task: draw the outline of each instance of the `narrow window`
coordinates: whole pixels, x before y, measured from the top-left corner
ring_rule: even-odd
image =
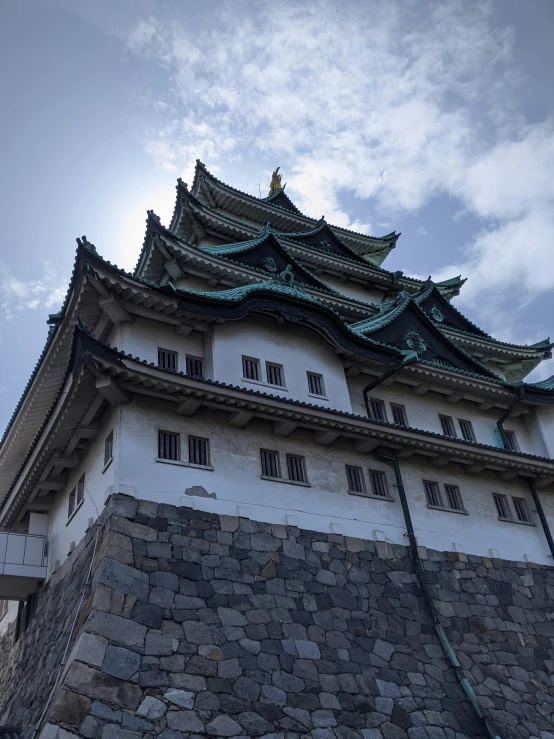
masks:
[[[424,487],[428,505],[436,507],[443,507],[442,499],[438,483],[433,481],[424,481]]]
[[[307,372],[308,386],[310,394],[318,396],[325,397],[325,390],[323,380],[323,375],[311,372]]]
[[[443,435],[452,438],[457,438],[454,422],[452,417],[447,416],[439,415],[439,417],[441,424]]]
[[[242,357],[243,371],[243,378],[258,381],[260,381],[260,360],[244,356]]]
[[[282,365],[269,362],[266,362],[267,383],[273,385],[281,387],[285,387],[284,378],[284,373]]]
[[[85,488],[85,475],[83,474],[80,478],[77,485],[76,506],[78,507],[82,504],[84,500]]]
[[[407,427],[408,426],[407,415],[406,410],[404,405],[399,404],[391,403],[391,409],[393,421],[396,425]]]
[[[287,454],[287,468],[289,480],[299,482],[307,482],[307,478],[304,457],[297,455],[293,455]]]
[[[506,441],[506,447],[508,450],[517,452],[520,451],[519,445],[516,437],[515,432],[508,430],[504,430],[505,437]]]
[[[458,419],[460,427],[461,434],[463,439],[469,441],[476,441],[476,439],[471,421],[466,420],[462,419]]]
[[[444,487],[448,503],[448,507],[454,510],[464,510],[460,489],[457,485],[445,484]]]
[[[113,456],[113,431],[111,431],[105,440],[104,445],[104,465],[108,464],[112,460]]]
[[[69,495],[68,506],[68,517],[72,517],[70,516],[75,512],[76,506],[76,488],[73,488]]]
[[[493,496],[497,512],[499,518],[504,519],[511,520],[512,517],[508,501],[507,496],[502,494],[493,494]]]
[[[372,494],[379,497],[389,497],[388,486],[386,476],[384,472],[380,471],[373,470],[369,470],[369,474],[370,478]]]
[[[385,422],[387,421],[386,409],[385,404],[382,400],[376,399],[370,399],[370,405],[372,417],[375,420]]]
[[[521,522],[530,522],[530,519],[525,499],[513,497],[512,499],[517,519]]]
[[[201,466],[209,466],[210,462],[209,455],[209,440],[204,438],[194,437],[190,436],[189,439],[189,463]]]
[[[159,431],[158,436],[158,458],[176,461],[180,461],[180,434],[172,432]]]
[[[281,478],[280,459],[279,454],[277,451],[262,449],[260,451],[262,475],[268,477],[277,478]]]
[[[196,377],[203,378],[203,359],[194,356],[186,355],[186,373],[191,376]]]
[[[364,477],[362,468],[346,465],[346,472],[349,492],[356,493],[365,494],[366,491]]]
[[[178,367],[178,356],[177,352],[160,348],[158,348],[158,366],[160,369],[172,371],[177,371]]]

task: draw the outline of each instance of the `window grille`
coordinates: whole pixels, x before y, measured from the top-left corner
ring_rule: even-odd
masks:
[[[178,367],[178,356],[177,352],[160,348],[158,348],[158,366],[160,369],[172,371],[177,371]]]
[[[113,431],[111,431],[105,440],[104,445],[104,466],[113,458]]]
[[[300,482],[307,482],[307,478],[304,457],[297,455],[293,455],[287,454],[287,468],[289,480]]]
[[[284,379],[283,365],[267,362],[266,361],[267,383],[273,385],[283,387],[285,386]]]
[[[323,380],[323,376],[320,374],[309,372],[307,372],[308,386],[310,394],[325,397],[325,392]]]
[[[508,500],[506,495],[498,494],[493,494],[493,496],[497,512],[499,518],[510,520],[512,518]]]
[[[158,436],[158,458],[176,461],[180,461],[180,434],[172,432],[159,431]]]
[[[439,486],[437,482],[431,481],[424,481],[424,486],[425,492],[428,504],[429,505],[437,507],[443,507],[443,504]]]
[[[530,519],[525,499],[513,497],[512,499],[517,519],[521,522],[530,522]]]
[[[370,406],[371,410],[372,418],[379,421],[387,422],[387,418],[385,405],[383,401],[378,399],[370,399]]]
[[[448,503],[448,507],[454,510],[464,510],[464,508],[460,490],[458,486],[449,484],[445,484],[444,487]]]
[[[514,431],[504,430],[505,437],[506,443],[506,447],[508,450],[517,452],[520,451],[519,445]]]
[[[209,458],[209,440],[204,438],[194,437],[190,436],[189,439],[189,463],[201,466],[209,466],[210,461]]]
[[[471,421],[466,420],[462,419],[458,419],[460,427],[461,434],[463,439],[469,441],[476,441],[476,439]]]
[[[84,500],[85,488],[85,475],[83,474],[80,478],[77,485],[76,502],[77,507],[82,504]]]
[[[9,605],[9,601],[7,600],[0,600],[0,621],[2,620],[7,613]]]
[[[242,358],[243,370],[243,378],[258,381],[260,381],[260,360],[243,356]]]
[[[70,493],[69,495],[68,504],[68,517],[69,517],[75,512],[76,508],[76,488],[73,488]]]
[[[203,378],[203,359],[194,356],[186,355],[186,373],[194,377]]]
[[[268,477],[277,478],[281,478],[280,460],[279,453],[276,451],[261,449],[260,451],[262,475]]]
[[[443,435],[452,438],[456,438],[456,431],[454,423],[453,418],[448,416],[439,415],[439,417],[441,424]]]
[[[353,466],[346,465],[346,472],[349,492],[352,492],[364,494],[366,491],[364,477],[362,468]]]
[[[408,426],[407,415],[406,410],[404,405],[399,404],[391,403],[391,409],[393,421],[396,425],[407,427]]]
[[[369,470],[369,474],[370,478],[372,494],[379,497],[387,497],[389,496],[387,480],[385,473],[381,471],[373,470]]]

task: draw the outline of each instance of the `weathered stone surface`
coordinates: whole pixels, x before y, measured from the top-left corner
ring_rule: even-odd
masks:
[[[74,662],[67,673],[65,684],[77,692],[89,697],[117,705],[123,708],[135,710],[138,706],[141,696],[141,691],[135,684],[112,677],[81,663]]]
[[[164,692],[164,698],[171,703],[186,709],[193,709],[195,698],[196,693],[176,689],[172,689]]]
[[[95,573],[93,582],[103,584],[121,593],[128,593],[136,596],[137,598],[145,600],[148,598],[149,586],[149,579],[147,574],[134,568],[110,558],[104,558],[101,562]]]
[[[145,626],[130,620],[118,616],[103,612],[93,611],[88,620],[86,626],[87,631],[105,637],[111,641],[130,647],[143,648],[147,630]]]
[[[141,661],[140,655],[127,649],[118,647],[109,646],[106,651],[102,667],[103,672],[123,680],[128,680],[133,677],[140,667]]]
[[[197,732],[204,733],[204,725],[197,715],[195,711],[169,711],[167,715],[167,724],[170,729],[186,732]]]
[[[242,729],[240,725],[230,717],[221,715],[214,719],[213,721],[206,725],[206,730],[209,735],[220,737],[231,737],[242,733]]]
[[[167,710],[167,706],[161,701],[152,696],[146,696],[142,701],[137,711],[137,716],[152,720],[156,720],[164,716]]]

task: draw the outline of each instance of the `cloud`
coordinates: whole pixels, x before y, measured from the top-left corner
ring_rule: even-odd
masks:
[[[68,280],[67,275],[55,269],[48,263],[43,264],[43,272],[41,276],[24,279],[15,275],[5,263],[0,260],[0,308],[5,321],[12,321],[20,311],[42,309],[57,309],[61,306],[67,290]]]
[[[490,1],[444,0],[422,4],[402,0],[332,3],[324,1],[296,4],[284,0],[279,4],[234,2],[217,7],[208,24],[196,29],[174,17],[170,22],[154,17],[138,22],[127,38],[127,52],[157,63],[167,76],[168,90],[155,101],[164,105],[145,138],[145,149],[160,167],[191,177],[194,160],[199,156],[213,169],[231,170],[241,158],[254,157],[267,163],[266,179],[277,161],[286,175],[288,192],[305,212],[359,231],[370,231],[370,219],[356,220],[343,205],[345,193],[371,203],[375,221],[392,221],[397,214],[415,213],[441,194],[457,200],[456,220],[472,215],[482,225],[466,245],[457,264],[446,265],[440,272],[448,277],[461,272],[471,277],[462,292],[461,301],[479,308],[484,316],[498,316],[506,299],[526,301],[554,286],[554,258],[551,246],[554,233],[554,121],[529,125],[517,104],[517,90],[523,77],[513,64],[513,30],[497,26]],[[257,185],[247,180],[243,187],[257,195]]]

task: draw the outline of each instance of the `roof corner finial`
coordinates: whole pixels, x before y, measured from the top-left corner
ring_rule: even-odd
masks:
[[[89,250],[90,251],[96,252],[96,248],[92,243],[88,241],[87,237],[84,234],[80,239],[78,236],[76,240],[79,247],[83,247]]]
[[[271,180],[270,185],[269,195],[271,195],[274,191],[283,189],[281,183],[281,179],[282,175],[279,173],[280,167],[278,167],[273,171]]]

